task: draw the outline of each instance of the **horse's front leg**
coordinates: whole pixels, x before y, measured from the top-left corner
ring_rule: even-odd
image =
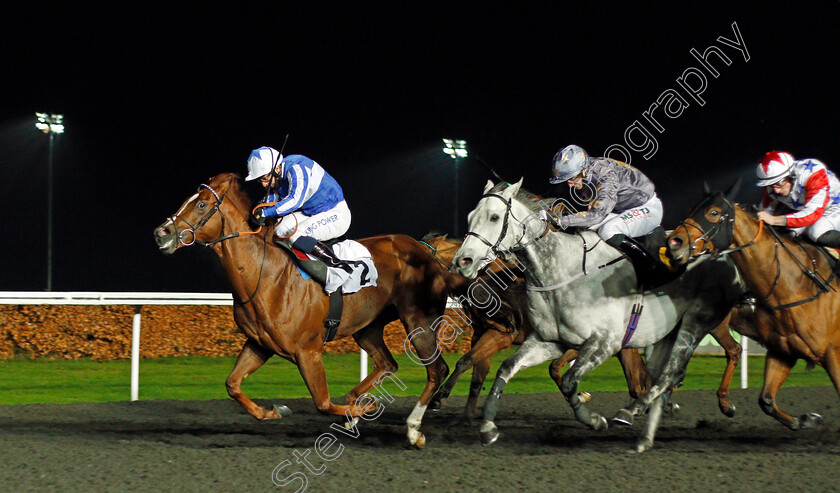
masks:
[[[725,352],[727,364],[720,383],[717,393],[719,407],[722,413],[728,417],[734,417],[736,409],[734,405],[729,400],[729,389],[734,372],[740,360],[742,347],[731,335],[729,331],[730,321],[733,315],[729,314],[726,318],[718,327],[711,331],[711,334]]]
[[[764,386],[759,397],[759,405],[764,412],[792,430],[797,430],[805,428],[814,428],[822,422],[823,418],[815,413],[794,417],[784,412],[777,406],[775,398],[777,392],[787,378],[796,361],[796,358],[786,357],[768,351],[765,360]]]
[[[602,416],[589,410],[584,401],[578,394],[578,385],[583,376],[606,361],[613,353],[612,347],[616,347],[604,339],[596,336],[585,341],[578,351],[578,355],[573,366],[563,375],[560,381],[560,390],[572,408],[577,420],[595,430],[603,430],[608,428],[607,420]]]
[[[499,409],[500,398],[508,381],[521,370],[562,356],[563,352],[556,343],[542,341],[533,333],[523,343],[517,351],[503,362],[497,373],[496,378],[486,401],[484,409],[484,420],[480,429],[482,444],[486,446],[495,442],[500,435],[494,421]]]
[[[625,377],[631,398],[636,399],[645,394],[650,388],[652,384],[649,372],[637,349],[633,348],[624,348],[616,355],[622,367]]]
[[[467,371],[475,366],[481,365],[483,367],[474,369],[469,401],[466,407],[468,418],[470,406],[477,407],[477,396],[473,397],[473,388],[477,383],[479,391],[489,369],[489,364],[493,356],[499,351],[511,346],[515,337],[515,333],[504,333],[490,329],[483,333],[467,353],[457,361],[454,371],[435,394],[429,407],[433,409],[440,409],[442,400],[448,398],[459,378]],[[481,376],[480,381],[476,383],[476,376]]]
[[[272,409],[268,410],[256,404],[241,391],[241,384],[244,379],[262,366],[273,354],[260,347],[254,340],[248,339],[245,343],[237,358],[233,369],[225,381],[228,394],[234,399],[250,414],[259,420],[278,419],[292,413],[286,406],[276,406]]]

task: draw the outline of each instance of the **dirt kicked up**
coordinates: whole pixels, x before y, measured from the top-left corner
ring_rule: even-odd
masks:
[[[606,432],[593,432],[575,421],[560,393],[539,395],[505,394],[497,422],[503,435],[496,444],[486,448],[479,444],[478,421],[466,423],[460,419],[465,397],[451,397],[439,413],[428,413],[422,428],[428,442],[422,451],[407,447],[405,420],[416,401],[412,398],[396,398],[375,420],[359,422],[355,431],[343,433],[333,426],[347,420],[319,415],[309,399],[272,402],[289,406],[295,414],[280,421],[257,422],[231,400],[193,402],[171,401],[143,401],[127,403],[0,406],[0,478],[3,491],[296,491],[414,491],[622,491],[648,489],[659,491],[837,491],[840,478],[840,400],[832,387],[782,388],[781,405],[797,414],[816,412],[826,418],[820,429],[791,432],[761,412],[757,404],[758,388],[732,391],[737,416],[730,420],[718,412],[714,391],[678,391],[673,399],[681,406],[678,415],[664,417],[654,449],[641,455],[630,452],[644,419],[631,428],[612,427]],[[628,400],[626,393],[594,393],[592,408],[609,416]]]

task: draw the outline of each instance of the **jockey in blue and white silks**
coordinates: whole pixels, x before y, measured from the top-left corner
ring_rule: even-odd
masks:
[[[316,162],[302,155],[292,155],[285,157],[273,148],[261,147],[252,151],[248,159],[248,174],[245,181],[258,179],[267,191],[261,205],[256,208],[252,216],[253,222],[262,226],[268,218],[281,218],[274,232],[279,238],[286,239],[297,249],[316,256],[330,266],[340,267],[350,271],[350,267],[336,257],[322,242],[342,236],[348,231],[351,221],[351,214],[344,198],[343,192],[337,181]]]
[[[840,181],[821,161],[814,159],[795,160],[793,156],[786,152],[773,151],[767,153],[757,167],[758,186],[764,188],[762,210],[758,214],[758,218],[768,224],[788,227],[793,235],[804,235],[818,244],[840,249]]]

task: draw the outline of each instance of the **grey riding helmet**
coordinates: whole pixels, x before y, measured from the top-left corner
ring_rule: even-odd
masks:
[[[554,157],[553,168],[553,176],[549,179],[549,183],[556,184],[572,179],[584,170],[588,166],[589,158],[585,150],[576,145],[568,145],[556,153]]]

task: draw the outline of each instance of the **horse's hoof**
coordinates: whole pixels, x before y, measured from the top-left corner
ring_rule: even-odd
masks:
[[[293,414],[293,412],[290,408],[285,405],[274,405],[273,407],[274,411],[278,414],[280,418],[284,418],[289,416]]]
[[[419,432],[418,431],[419,435],[414,445],[417,449],[421,449],[425,446],[426,442],[425,435],[421,432]]]
[[[592,397],[590,393],[588,392],[582,391],[577,394],[577,395],[581,402],[584,403],[591,401]]]
[[[646,452],[646,451],[651,449],[653,446],[653,442],[645,439],[640,439],[637,443],[635,448],[635,452],[640,453]]]
[[[631,412],[625,409],[620,409],[617,413],[611,420],[614,424],[625,426],[632,426],[634,418]]]
[[[352,424],[349,420],[344,422],[344,427],[349,430],[355,429],[355,425],[359,422],[359,417],[353,417],[352,422]]]
[[[666,408],[666,411],[668,415],[673,417],[678,415],[680,410],[680,408],[679,404],[675,403],[671,403],[669,402]]]
[[[438,411],[440,410],[442,406],[442,402],[440,399],[434,398],[433,398],[430,402],[427,409],[431,411]]]
[[[734,405],[730,404],[727,406],[722,406],[720,407],[722,414],[730,418],[734,417],[736,413],[736,408]]]
[[[498,429],[492,422],[486,422],[482,427],[480,433],[482,446],[488,446],[496,442],[500,436]]]
[[[817,427],[821,424],[823,420],[822,416],[816,413],[808,413],[810,414],[800,416],[800,427],[803,429],[812,429]]]
[[[592,427],[592,429],[597,431],[604,430],[608,430],[609,426],[608,422],[605,417],[599,415],[595,420],[595,422]]]

